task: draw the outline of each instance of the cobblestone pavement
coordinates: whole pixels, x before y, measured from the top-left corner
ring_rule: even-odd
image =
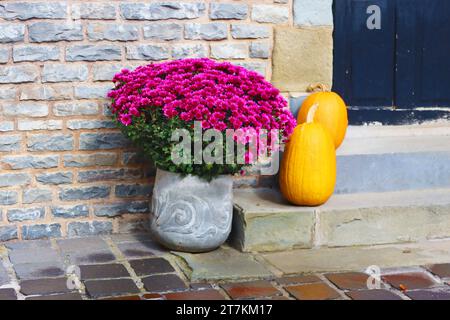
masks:
[[[206,300],[241,299],[299,300],[312,299],[362,299],[403,300],[416,299],[450,299],[450,264],[402,268],[391,270],[383,270],[379,289],[369,290],[367,286],[368,275],[360,272],[305,274],[284,276],[279,274],[266,275],[259,279],[235,279],[231,281],[224,281],[216,277],[215,281],[203,282],[189,282],[179,256],[166,251],[150,240],[147,234],[124,234],[73,239],[28,241],[6,243],[0,246],[0,300],[30,299],[34,300],[53,299],[112,299],[145,300],[165,299],[172,300],[187,299]]]

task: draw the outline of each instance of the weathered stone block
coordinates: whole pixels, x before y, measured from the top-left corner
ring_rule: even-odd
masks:
[[[23,41],[24,39],[25,26],[20,24],[6,24],[2,23],[4,24],[0,24],[0,43],[7,43]]]
[[[125,197],[135,197],[140,196],[147,197],[151,195],[153,189],[153,185],[152,185],[133,184],[135,185],[117,185],[115,188],[115,193],[116,197],[124,198]]]
[[[43,173],[36,175],[36,180],[41,183],[43,184],[52,185],[71,184],[73,179],[73,174],[70,172],[57,172],[55,173]]]
[[[18,237],[18,231],[17,226],[12,225],[10,226],[0,226],[0,241],[7,241],[11,240],[19,238]]]
[[[245,59],[248,55],[248,45],[239,43],[233,44],[228,43],[222,44],[211,44],[211,56],[216,59]]]
[[[45,85],[41,86],[30,86],[22,87],[21,90],[19,99],[22,100],[64,100],[71,99],[72,93],[73,91],[71,87],[66,85],[54,85],[52,86]]]
[[[91,182],[109,180],[134,180],[140,178],[142,175],[142,170],[136,169],[126,169],[123,168],[119,169],[108,169],[98,170],[80,171],[78,174],[78,182]]]
[[[160,2],[158,3],[124,3],[120,4],[121,13],[123,18],[131,20],[155,20],[178,19],[194,19],[204,15],[206,8],[205,3],[188,3]]]
[[[62,121],[58,120],[19,120],[18,123],[18,130],[23,131],[45,130],[61,130],[62,128]]]
[[[106,24],[102,23],[90,23],[87,28],[87,33],[89,40],[94,41],[108,40],[111,41],[129,41],[138,40],[139,35],[139,31],[138,27],[134,25],[110,23]]]
[[[15,99],[17,91],[18,90],[14,87],[8,87],[2,86],[0,92],[0,100],[2,100]]]
[[[0,187],[21,186],[27,185],[30,184],[31,180],[31,176],[29,174],[21,173],[13,173],[9,174],[0,174]]]
[[[332,8],[333,0],[294,0],[293,8],[294,12],[294,24],[297,26],[333,26],[333,12]]]
[[[26,225],[22,226],[22,239],[26,240],[45,239],[61,237],[61,225],[56,223],[54,224],[44,224],[30,225]]]
[[[22,199],[24,199],[21,201],[25,204],[38,203],[47,202],[47,203],[52,201],[52,191],[48,189],[38,189],[34,188],[32,189],[28,189],[23,191]]]
[[[0,67],[0,83],[16,83],[35,82],[37,79],[40,71],[38,67],[33,65],[19,65],[15,66]]]
[[[185,39],[194,40],[222,40],[227,38],[228,34],[228,29],[227,24],[223,23],[213,23],[203,24],[191,23],[185,25]]]
[[[31,61],[42,61],[55,60],[59,60],[59,48],[56,46],[43,46],[25,45],[20,46],[15,46],[13,49],[13,58],[14,62]]]
[[[115,128],[116,126],[115,122],[114,122],[110,120],[69,120],[67,123],[67,128],[71,130],[90,129],[96,129]]]
[[[332,29],[327,27],[319,28],[300,29],[285,27],[277,27],[275,30],[275,41],[273,53],[273,66],[272,83],[282,91],[305,92],[307,87],[312,83],[323,83],[331,87],[332,81],[333,51],[333,44]]]
[[[284,6],[270,5],[266,5],[254,4],[252,10],[252,20],[262,23],[272,23],[276,24],[287,23],[289,18],[289,8]]]
[[[43,219],[45,215],[45,208],[41,207],[37,208],[31,208],[15,209],[11,209],[7,210],[7,215],[8,221],[13,222],[19,222],[32,220]]]
[[[170,58],[170,55],[168,47],[159,45],[142,44],[144,45],[130,45],[126,47],[127,59],[134,60],[148,60],[155,61],[164,60]]]
[[[112,226],[112,222],[106,221],[94,221],[92,222],[72,222],[68,224],[68,237],[90,236],[95,235],[107,234],[111,233],[113,229]]]
[[[81,133],[80,136],[80,150],[92,150],[109,149],[122,148],[130,145],[129,140],[124,137],[121,133],[106,133],[102,134],[94,133]]]
[[[60,134],[58,135],[36,134],[37,135],[32,135],[28,137],[27,146],[29,151],[63,151],[72,150],[74,141],[72,135],[64,135]]]
[[[14,191],[6,190],[2,191],[0,191],[0,205],[13,205],[17,203],[18,201],[18,192]]]
[[[61,218],[70,218],[87,217],[89,214],[89,210],[88,206],[84,205],[78,205],[74,206],[54,206],[50,209],[54,217]]]
[[[78,45],[68,46],[66,49],[66,61],[96,61],[121,60],[121,50],[120,46],[111,44],[107,44],[103,45]]]
[[[95,64],[92,68],[93,80],[96,81],[112,81],[113,78],[115,74],[119,73],[122,69],[130,69],[130,67],[128,66],[121,66],[120,64],[116,65],[117,64],[112,64],[98,63],[100,64]]]
[[[2,163],[4,168],[16,170],[21,169],[33,168],[36,169],[45,169],[57,167],[59,160],[59,156],[55,155],[49,156],[5,156],[0,159],[0,163]]]
[[[83,65],[75,64],[70,64],[53,63],[49,64],[44,64],[42,75],[42,82],[62,82],[85,81],[88,75],[88,70],[87,66]]]
[[[183,25],[176,23],[153,23],[143,27],[144,37],[145,39],[160,40],[166,41],[177,40],[181,39],[183,34]]]
[[[55,103],[53,109],[53,113],[57,116],[78,116],[91,115],[95,115],[99,113],[99,108],[97,102],[87,101],[71,101],[69,102],[59,102]]]
[[[92,99],[105,98],[107,97],[107,93],[112,89],[112,85],[107,84],[109,85],[99,85],[79,86],[75,87],[74,92],[75,97],[81,99]]]
[[[248,6],[245,4],[223,3],[210,3],[210,17],[212,20],[221,19],[236,19],[243,20],[247,18],[248,12]]]
[[[1,121],[0,124],[0,132],[6,132],[13,131],[14,129],[14,122],[12,121]]]
[[[269,38],[271,33],[271,28],[267,26],[263,25],[257,25],[237,24],[233,24],[231,27],[231,34],[233,38],[238,39],[252,39],[265,38]]]
[[[250,57],[253,58],[268,59],[270,55],[270,44],[266,42],[252,42],[250,46]]]
[[[24,116],[25,117],[44,117],[48,115],[48,106],[46,103],[38,102],[20,102],[16,103],[10,103],[4,104],[3,109],[3,113],[5,116],[16,117]]]
[[[267,66],[266,62],[257,62],[252,61],[248,62],[236,62],[235,64],[243,67],[249,70],[254,71],[264,76],[266,75],[267,67]]]
[[[185,43],[181,44],[175,44],[172,48],[172,57],[175,59],[194,58],[198,58],[207,57],[207,49],[205,45],[201,44],[190,44]]]
[[[92,187],[88,187],[72,188],[62,189],[59,194],[60,200],[66,201],[83,200],[96,199],[100,199],[109,197],[111,187],[105,186],[94,186]]]
[[[82,25],[77,23],[70,24],[66,23],[35,22],[28,26],[29,36],[31,42],[44,42],[67,41],[73,41],[82,40],[83,36]]]
[[[3,64],[8,62],[10,57],[10,49],[8,48],[0,48],[0,63]]]
[[[96,154],[80,155],[64,155],[63,161],[65,167],[80,167],[101,166],[111,166],[117,163],[118,156],[114,153],[94,153]]]
[[[3,135],[1,136],[0,137],[0,152],[3,152],[16,151],[20,149],[21,137],[22,136],[16,135]]]
[[[12,2],[10,3],[0,4],[0,18],[7,20],[26,20],[35,18],[38,19],[61,19],[66,18],[67,6],[65,2]]]
[[[95,3],[83,2],[85,3],[72,4],[72,19],[95,19],[110,20],[108,19],[114,20],[116,17],[116,12],[114,4],[104,3]]]
[[[113,217],[125,214],[148,213],[150,208],[149,201],[133,201],[135,202],[121,203],[112,204],[104,205],[98,205],[94,206],[94,214],[99,217]]]

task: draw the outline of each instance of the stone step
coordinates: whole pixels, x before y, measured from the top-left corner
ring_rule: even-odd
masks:
[[[450,189],[413,190],[397,192],[350,194],[336,194],[324,205],[314,208],[293,206],[285,201],[277,190],[269,189],[255,189],[251,190],[236,190],[234,197],[235,204],[233,228],[229,243],[243,252],[258,252],[287,250],[297,248],[338,247],[357,246],[413,242],[434,239],[450,238]]]

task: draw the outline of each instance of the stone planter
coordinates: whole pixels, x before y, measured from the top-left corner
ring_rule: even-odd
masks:
[[[158,169],[157,171],[152,201],[152,212],[150,216],[150,227],[152,234],[157,241],[169,249],[188,252],[204,252],[214,250],[226,241],[231,230],[233,209],[232,196],[232,176],[221,176],[208,182],[195,176],[182,176],[178,174],[172,173]]]

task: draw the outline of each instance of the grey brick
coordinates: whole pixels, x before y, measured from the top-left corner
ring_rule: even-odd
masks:
[[[63,151],[72,150],[74,141],[72,135],[56,135],[39,134],[35,135],[28,136],[27,146],[29,151]]]
[[[101,23],[90,23],[87,28],[87,32],[89,40],[94,41],[108,40],[111,41],[129,41],[138,40],[139,35],[139,31],[138,27],[134,25],[127,24],[107,23],[109,24]]]
[[[52,191],[48,189],[40,189],[35,188],[31,189],[28,189],[23,191],[22,203],[27,204],[36,203],[47,202],[51,202],[52,200]]]
[[[10,49],[8,48],[0,48],[0,63],[7,63],[9,61],[10,55]]]
[[[125,166],[126,165],[144,164],[148,162],[143,154],[134,152],[125,152],[124,154],[123,152],[122,162]]]
[[[82,25],[77,23],[73,24],[63,23],[37,22],[30,24],[28,28],[29,32],[29,37],[31,42],[44,42],[67,41],[72,41],[83,40],[83,36]]]
[[[20,46],[15,46],[13,49],[13,58],[14,62],[31,61],[40,61],[55,60],[59,60],[59,48],[56,46],[43,46],[25,45]]]
[[[129,146],[130,144],[129,140],[124,137],[121,133],[80,133],[80,150],[89,150],[110,149],[121,148]]]
[[[16,151],[20,149],[21,136],[19,135],[3,135],[3,133],[1,137],[0,135],[0,152],[3,152]]]
[[[82,200],[97,199],[101,199],[109,197],[111,188],[107,186],[94,186],[90,187],[69,188],[61,190],[59,194],[60,200],[67,201]]]
[[[62,121],[60,120],[19,120],[18,123],[18,130],[23,131],[45,130],[61,130],[62,128]]]
[[[7,87],[4,86],[0,87],[0,100],[2,99],[6,100],[11,99],[15,99],[17,91],[15,87]]]
[[[21,173],[14,173],[8,174],[10,173],[6,174],[0,174],[0,187],[21,186],[30,184],[31,180],[31,176],[29,174]]]
[[[112,19],[113,21],[116,17],[115,7],[113,4],[103,3],[94,3],[85,2],[78,4],[72,4],[72,19],[100,19],[107,20]]]
[[[115,188],[115,193],[116,197],[124,198],[125,197],[132,197],[143,196],[147,197],[151,195],[154,186],[150,185],[135,184],[133,185],[117,185]]]
[[[333,11],[332,7],[333,3],[333,0],[321,0],[317,1],[303,0],[295,0],[293,4],[293,17],[295,26],[333,26]]]
[[[183,30],[183,25],[176,23],[153,23],[143,27],[144,37],[145,39],[160,40],[168,41],[173,40],[178,40],[182,38]]]
[[[252,20],[262,23],[276,23],[274,24],[284,23],[288,22],[289,16],[289,8],[285,6],[269,5],[261,4],[263,5],[255,4],[252,9]]]
[[[112,81],[113,78],[115,74],[119,73],[121,70],[126,68],[130,69],[129,67],[112,64],[98,63],[99,64],[94,64],[92,71],[94,81]]]
[[[48,115],[48,106],[46,103],[38,102],[20,102],[16,103],[10,103],[4,104],[3,109],[3,114],[6,116],[16,117],[20,116],[31,117],[44,117]]]
[[[35,18],[38,19],[62,19],[66,17],[67,6],[65,2],[18,2],[14,3],[10,3],[0,4],[0,18],[7,20],[26,20]]]
[[[55,206],[51,208],[51,211],[54,217],[63,218],[64,218],[87,217],[89,214],[89,210],[88,206],[84,205],[78,205],[74,206]]]
[[[82,154],[72,155],[64,155],[63,161],[65,167],[79,167],[102,166],[110,166],[116,164],[118,158],[117,154],[113,153],[94,153],[96,154],[80,155]]]
[[[100,129],[111,128],[115,128],[116,126],[115,122],[114,122],[110,120],[69,120],[67,123],[67,128],[72,129],[70,130],[91,129]]]
[[[39,279],[43,281],[48,280],[42,278],[52,278],[61,276],[65,275],[65,268],[62,261],[47,260],[40,262],[24,263],[14,264],[14,269],[17,276],[20,280]],[[55,253],[48,255],[42,255],[42,253],[31,252],[27,254],[27,258],[30,259],[30,255],[32,255],[46,258],[48,256],[51,258],[55,259],[54,257]],[[40,289],[38,293],[43,293]]]
[[[16,83],[35,82],[37,79],[40,72],[39,67],[32,65],[19,65],[15,66],[10,66],[0,67],[0,83]]]
[[[71,98],[73,91],[72,87],[65,85],[55,85],[51,86],[47,85],[40,86],[30,86],[22,87],[21,90],[19,99],[22,100],[66,100]]]
[[[204,3],[188,3],[166,2],[160,2],[156,3],[122,3],[120,6],[121,14],[125,19],[136,20],[154,20],[177,19],[194,19],[204,15],[206,8]]]
[[[222,40],[227,38],[228,30],[227,24],[223,23],[196,24],[192,23],[193,24],[185,24],[185,38],[191,40]]]
[[[55,103],[53,109],[53,113],[57,116],[74,116],[91,115],[95,115],[99,113],[99,108],[97,102],[87,101],[71,101],[69,102],[59,102]]]
[[[7,24],[3,23],[1,24],[0,25],[0,43],[7,43],[23,41],[24,40],[25,26],[20,24]]]
[[[122,168],[120,169],[106,169],[98,170],[80,171],[78,174],[78,182],[91,182],[109,180],[133,180],[142,177],[142,170],[136,169],[128,169]]]
[[[237,24],[233,24],[231,27],[231,34],[233,38],[238,39],[247,39],[245,38],[251,39],[266,38],[270,37],[270,29],[268,26],[262,25],[257,25]]]
[[[142,44],[144,45],[130,45],[126,47],[127,59],[132,60],[148,60],[155,61],[164,60],[170,58],[169,50],[166,46],[158,45]]]
[[[92,222],[72,222],[68,224],[68,237],[88,236],[106,234],[112,233],[112,222],[106,221],[94,221]]]
[[[84,81],[87,79],[88,73],[88,69],[86,65],[72,64],[53,63],[44,64],[42,75],[42,82],[63,82]]]
[[[31,208],[11,209],[7,210],[7,215],[8,221],[13,222],[19,222],[33,220],[43,219],[45,215],[45,208],[41,207],[37,207],[39,208]]]
[[[22,239],[27,240],[41,239],[45,239],[61,237],[61,225],[56,223],[54,224],[44,224],[30,225],[26,225],[22,226]]]
[[[58,172],[54,173],[43,173],[36,175],[36,180],[42,184],[51,185],[71,184],[73,179],[73,174],[70,172]]]
[[[17,203],[18,201],[18,193],[15,191],[8,190],[2,191],[0,189],[0,205],[13,205]]]
[[[0,241],[6,241],[13,240],[18,238],[18,233],[17,226],[12,226],[14,225],[10,226],[0,226]]]
[[[177,44],[173,46],[172,55],[173,59],[195,58],[207,57],[207,49],[205,45],[201,44],[188,44],[182,43],[184,44]]]
[[[79,86],[75,87],[74,94],[76,98],[83,99],[90,99],[107,98],[107,93],[112,89],[112,85],[107,84],[109,85],[93,85]]]
[[[66,61],[94,61],[117,60],[121,60],[121,47],[117,45],[107,44],[102,45],[76,45],[70,46],[66,48]]]
[[[248,55],[248,48],[247,44],[235,43],[237,44],[221,43],[219,44],[215,44],[211,45],[211,56],[216,59],[245,59]]]
[[[0,132],[4,132],[13,131],[14,129],[14,122],[12,121],[1,121],[0,124]],[[1,138],[0,140],[1,142]]]
[[[210,8],[210,18],[214,20],[215,19],[237,19],[242,20],[247,18],[248,12],[248,6],[245,4],[222,3],[211,3]]]
[[[238,62],[235,64],[243,67],[249,70],[254,71],[264,76],[265,76],[266,72],[267,64],[264,62]]]
[[[104,205],[98,205],[94,206],[94,214],[99,217],[113,217],[118,216],[124,214],[148,213],[150,205],[148,201],[133,201],[135,202],[121,203],[112,204]]]
[[[250,57],[253,58],[258,58],[265,59],[269,58],[270,52],[270,44],[265,42],[252,42],[250,46]]]
[[[52,156],[5,156],[0,158],[0,162],[4,165],[2,166],[14,170],[31,168],[38,169],[45,169],[57,167],[59,160],[59,156],[55,156],[51,155]]]

